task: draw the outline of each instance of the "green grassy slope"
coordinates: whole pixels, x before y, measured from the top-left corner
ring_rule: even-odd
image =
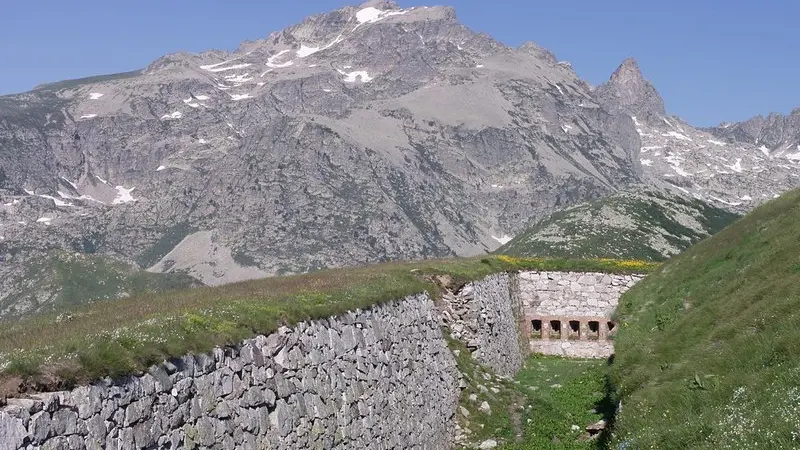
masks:
[[[669,261],[623,296],[617,312],[621,325],[616,344],[616,360],[613,366],[612,378],[622,402],[615,429],[615,442],[626,449],[661,449],[800,448],[800,189],[763,205],[719,233]]]
[[[652,190],[640,190],[620,193],[557,212],[528,228],[499,249],[495,253],[518,256],[583,257],[602,257],[626,259],[663,260],[686,249],[691,245],[717,232],[740,216],[715,207],[699,200]]]
[[[47,258],[33,264],[28,268],[24,288],[19,290],[19,294],[4,298],[0,303],[0,311],[16,306],[25,309],[8,315],[15,317],[65,310],[91,301],[129,297],[134,295],[200,286],[199,282],[191,277],[183,274],[159,274],[146,272],[131,265],[104,256],[55,252]]]

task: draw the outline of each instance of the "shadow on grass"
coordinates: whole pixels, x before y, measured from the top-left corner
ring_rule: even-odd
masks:
[[[604,397],[595,404],[595,410],[602,415],[603,420],[607,423],[605,427],[600,433],[596,441],[596,448],[599,450],[605,450],[610,448],[612,435],[614,426],[617,409],[617,403],[615,399],[615,387],[611,381],[608,372],[604,379]],[[614,361],[613,353],[607,360],[607,366],[610,367]]]

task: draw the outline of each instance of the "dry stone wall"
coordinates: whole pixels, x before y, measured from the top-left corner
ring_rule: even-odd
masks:
[[[57,449],[73,450],[86,449],[260,449],[403,448],[450,449],[455,427],[454,417],[460,393],[457,365],[442,335],[438,313],[430,296],[424,294],[335,318],[307,323],[245,341],[239,348],[216,348],[211,355],[188,356],[153,369],[148,374],[113,383],[109,380],[70,391],[40,395],[30,399],[13,399],[0,412],[0,450]]]
[[[607,357],[613,353],[613,338],[615,324],[610,320],[622,294],[645,276],[643,275],[622,275],[599,273],[567,272],[541,272],[525,271],[517,274],[518,295],[522,303],[525,318],[521,327],[530,337],[530,348],[533,352],[546,354],[588,358]]]
[[[539,272],[525,271],[518,274],[520,295],[524,306],[527,311],[533,311],[537,314],[551,316],[589,316],[610,317],[616,309],[620,296],[637,282],[642,279],[644,275],[623,275],[599,273],[565,272]]]
[[[524,357],[527,353],[526,341],[520,341],[520,323],[522,311],[519,295],[514,295],[514,274],[501,273],[489,276],[479,281],[469,283],[455,293],[447,292],[443,297],[441,308],[442,319],[445,325],[449,327],[452,337],[464,342],[471,351],[474,358],[480,363],[492,369],[499,375],[512,376],[522,367]]]

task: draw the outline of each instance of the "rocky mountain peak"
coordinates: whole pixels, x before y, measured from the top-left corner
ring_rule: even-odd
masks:
[[[665,116],[664,102],[653,85],[644,77],[637,61],[633,58],[626,58],[614,72],[608,82],[598,87],[597,92],[604,105],[611,110],[621,110],[629,115],[645,118],[652,116]]]
[[[647,83],[642,73],[638,63],[635,58],[630,57],[625,59],[615,71],[610,78],[610,82],[618,84],[641,83]]]
[[[530,41],[525,41],[519,48],[519,50],[530,54],[538,58],[549,62],[555,65],[558,61],[555,55],[549,50],[538,45],[534,42]]]
[[[387,0],[368,0],[360,5],[359,8],[362,9],[366,8],[370,8],[370,7],[382,10],[396,10],[400,8],[396,2]]]
[[[800,161],[800,108],[796,108],[787,115],[773,112],[767,115],[758,115],[742,122],[736,123],[723,123],[716,127],[709,128],[708,131],[718,137],[727,141],[754,144],[763,152],[774,157],[784,157],[793,160]]]

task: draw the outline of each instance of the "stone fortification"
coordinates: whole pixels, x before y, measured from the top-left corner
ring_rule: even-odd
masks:
[[[450,448],[459,393],[459,375],[453,355],[447,348],[434,304],[426,293],[367,310],[349,313],[340,317],[306,323],[243,342],[238,348],[216,348],[211,355],[188,356],[152,369],[150,373],[112,383],[108,381],[63,392],[40,395],[31,399],[13,399],[0,412],[0,450],[45,449],[152,449],[205,448],[225,450],[275,448],[293,449],[324,448]]]
[[[624,275],[576,272],[520,272],[517,276],[518,295],[522,303],[525,318],[522,327],[525,334],[531,337],[530,344],[531,352],[572,357],[584,357],[593,358],[610,356],[613,352],[613,337],[616,331],[616,324],[611,318],[622,294],[644,277],[641,275]]]

